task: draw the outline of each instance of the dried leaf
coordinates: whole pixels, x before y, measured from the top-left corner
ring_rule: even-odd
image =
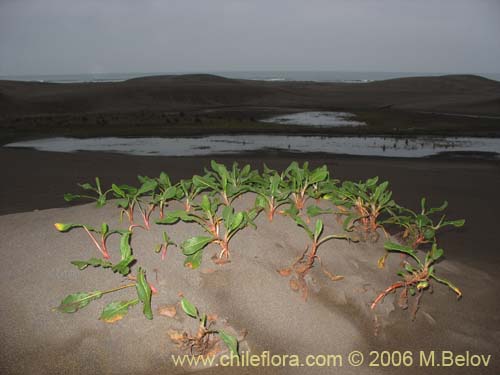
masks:
[[[283,268],[285,269],[277,270],[277,271],[280,275],[285,277],[290,275],[292,271],[291,268]]]
[[[228,259],[224,259],[218,258],[215,256],[211,258],[213,259],[212,260],[215,264],[219,265],[223,265],[232,262]]]
[[[218,317],[218,315],[216,314],[209,314],[207,315],[207,319],[209,322],[213,322],[217,321]]]
[[[303,274],[310,269],[310,266],[307,264],[303,263],[299,263],[299,264],[295,266],[295,271],[299,274]]]
[[[170,318],[174,318],[175,317],[177,313],[175,305],[168,305],[166,306],[162,306],[158,308],[158,311],[159,315],[165,316]]]
[[[300,288],[300,284],[297,279],[293,278],[295,279],[291,279],[289,283],[290,287],[293,291],[298,291]]]
[[[379,258],[377,264],[378,268],[382,269],[383,268],[385,267],[385,263],[388,255],[387,252],[385,255]]]
[[[323,273],[328,276],[330,280],[335,281],[339,281],[344,279],[344,276],[338,275],[336,275],[330,272],[326,269],[323,268]]]
[[[99,319],[107,323],[114,323],[118,321],[123,319],[128,312],[130,307],[140,302],[137,298],[133,300],[123,301],[118,301],[109,303],[104,309]]]
[[[186,334],[183,332],[175,330],[170,330],[166,333],[168,333],[170,339],[175,343],[179,344],[183,342]]]

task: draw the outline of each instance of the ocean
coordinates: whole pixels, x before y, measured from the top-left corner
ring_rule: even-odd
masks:
[[[161,75],[197,74],[202,73],[218,75],[224,77],[238,79],[260,80],[271,81],[305,81],[328,82],[343,82],[360,83],[405,77],[446,75],[451,73],[443,73],[393,72],[365,72],[343,71],[215,71],[199,72],[195,71],[189,72],[160,72],[142,73],[138,72],[130,73],[102,73],[47,75],[36,75],[0,76],[0,80],[11,80],[62,83],[91,82],[117,82],[139,77]],[[500,73],[470,73],[479,75],[493,80],[500,81]]]

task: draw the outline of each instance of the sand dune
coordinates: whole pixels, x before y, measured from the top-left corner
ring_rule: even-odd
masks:
[[[381,244],[355,243],[339,240],[324,243],[319,252],[326,267],[331,271],[346,277],[344,281],[331,282],[317,266],[312,272],[310,298],[306,303],[288,287],[288,279],[279,275],[275,270],[288,265],[307,245],[307,236],[288,218],[278,216],[271,225],[263,215],[257,221],[257,230],[245,229],[232,242],[232,263],[217,267],[208,259],[217,248],[207,247],[201,270],[190,270],[182,267],[183,255],[172,246],[164,262],[153,250],[165,228],[176,242],[200,233],[196,226],[183,224],[167,227],[155,226],[151,232],[135,230],[132,245],[139,264],[148,270],[149,280],[161,290],[153,300],[153,308],[178,303],[180,291],[204,311],[216,314],[237,331],[249,331],[241,346],[255,354],[269,349],[272,353],[305,355],[327,353],[346,354],[353,350],[368,352],[375,349],[434,350],[472,351],[492,354],[500,343],[497,330],[483,324],[488,318],[485,311],[477,310],[477,301],[487,296],[482,283],[497,284],[486,272],[449,260],[438,266],[440,274],[460,282],[467,296],[460,302],[444,287],[437,285],[433,293],[425,296],[417,321],[412,323],[407,313],[395,308],[393,295],[376,309],[380,327],[375,338],[374,313],[368,308],[375,295],[392,281],[401,261],[399,255],[393,255],[384,270],[377,269],[376,261],[384,252]],[[110,325],[97,320],[104,305],[113,300],[133,298],[134,291],[123,290],[118,296],[105,296],[77,313],[64,315],[50,310],[66,295],[75,292],[110,288],[121,284],[122,277],[102,269],[78,270],[68,262],[97,255],[84,232],[76,230],[66,234],[58,233],[52,226],[53,222],[82,222],[96,226],[105,220],[114,228],[124,226],[118,222],[117,210],[111,201],[104,209],[98,209],[92,204],[68,208],[1,216],[0,223],[3,233],[0,248],[3,260],[0,270],[1,284],[14,286],[1,289],[1,364],[3,374],[114,373],[181,373],[186,371],[172,366],[170,354],[179,352],[168,339],[168,329],[194,329],[193,321],[180,315],[176,320],[156,315],[153,321],[146,320],[137,306],[120,322]],[[302,373],[302,368],[278,368],[245,368],[250,373]],[[377,373],[367,366],[359,368],[345,366],[338,373],[353,374]],[[324,217],[327,232],[339,233],[341,229],[332,216]],[[241,208],[252,204],[252,197],[246,195],[235,204]],[[114,237],[109,244],[114,259],[117,255],[118,239]],[[405,368],[405,373],[421,373],[421,368]],[[476,373],[470,369],[454,369],[454,373]],[[330,368],[315,368],[317,373],[332,373]],[[480,372],[495,373],[493,367]]]
[[[184,76],[163,76],[139,78],[117,83],[84,83],[62,84],[4,81],[0,81],[0,108],[3,114],[56,114],[78,112],[127,111],[138,110],[176,110],[203,109],[230,106],[269,106],[306,108],[311,107],[322,107],[356,109],[371,109],[383,106],[391,106],[396,109],[446,111],[458,111],[462,113],[484,114],[483,108],[489,108],[487,114],[500,114],[498,103],[500,96],[500,83],[477,76],[457,75],[453,76],[405,78],[366,83],[268,82],[230,79],[209,75],[186,75]]]

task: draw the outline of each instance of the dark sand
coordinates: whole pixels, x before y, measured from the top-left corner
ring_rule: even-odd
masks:
[[[168,259],[162,263],[152,250],[156,237],[139,231],[134,251],[148,269],[159,268],[160,295],[154,299],[154,306],[176,303],[179,290],[190,296],[203,308],[227,318],[233,327],[250,331],[245,344],[254,351],[269,350],[280,353],[344,353],[357,348],[367,354],[371,350],[412,350],[417,358],[419,350],[449,350],[494,355],[489,368],[470,368],[424,369],[419,367],[382,369],[384,373],[404,373],[497,374],[500,367],[498,353],[500,330],[498,290],[500,286],[497,223],[500,201],[496,195],[500,180],[499,162],[430,159],[408,160],[302,155],[293,159],[309,160],[315,165],[326,163],[335,178],[363,179],[375,175],[390,181],[396,201],[416,209],[420,196],[427,196],[431,205],[449,200],[449,218],[466,218],[466,226],[460,230],[446,231],[439,238],[448,258],[439,265],[439,272],[461,287],[465,297],[457,302],[452,293],[436,284],[433,294],[425,295],[416,321],[412,323],[407,313],[398,309],[391,312],[392,298],[384,303],[379,313],[383,327],[378,337],[373,337],[373,327],[367,306],[376,291],[391,281],[399,259],[396,254],[387,270],[376,270],[375,261],[382,251],[381,245],[352,247],[340,242],[324,247],[320,252],[331,271],[345,274],[346,281],[330,283],[317,269],[314,274],[322,289],[305,304],[287,288],[287,280],[276,275],[273,269],[286,264],[307,245],[301,232],[288,222],[277,220],[275,228],[260,218],[258,232],[247,231],[235,240],[234,262],[211,274],[183,270],[178,250],[172,248]],[[73,315],[65,316],[49,311],[67,293],[118,283],[120,277],[99,269],[78,271],[68,261],[95,255],[83,233],[58,234],[51,226],[54,221],[116,222],[117,212],[111,204],[101,211],[90,205],[44,210],[50,207],[66,207],[61,194],[76,191],[75,184],[100,176],[104,183],[134,183],[135,174],[156,175],[163,169],[176,179],[200,173],[209,160],[202,158],[137,157],[95,153],[66,154],[4,149],[0,151],[4,175],[1,191],[1,269],[2,286],[13,285],[2,289],[1,336],[3,340],[0,361],[4,373],[141,373],[180,372],[172,367],[167,355],[174,349],[168,342],[166,330],[184,325],[159,316],[151,323],[142,318],[138,307],[114,327],[97,321],[100,309],[113,298],[94,302],[93,306]],[[236,161],[281,168],[291,162],[291,156],[277,155],[216,158],[225,163]],[[309,373],[378,373],[365,365],[359,368],[311,369]],[[179,242],[195,229],[183,225],[171,232]],[[259,369],[255,373],[304,373],[303,369]],[[224,373],[235,373],[234,369],[226,369]],[[328,225],[336,232],[335,222]],[[206,258],[205,267],[213,267]],[[275,233],[287,233],[282,238]]]
[[[186,135],[190,134],[288,132],[334,134],[399,134],[403,135],[436,134],[500,135],[500,83],[477,76],[457,75],[437,77],[413,77],[366,83],[267,82],[229,79],[208,75],[186,75],[149,77],[114,83],[93,83],[59,84],[28,82],[0,81],[0,142],[35,136],[62,135],[85,136],[108,135]],[[275,114],[308,110],[354,111],[360,121],[364,121],[370,126],[353,129],[349,127],[331,129],[276,125],[259,123],[257,119]]]

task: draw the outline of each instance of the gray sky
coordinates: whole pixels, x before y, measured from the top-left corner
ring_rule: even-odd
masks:
[[[323,70],[500,73],[500,0],[170,0],[0,0],[0,75],[135,72],[260,70]]]

